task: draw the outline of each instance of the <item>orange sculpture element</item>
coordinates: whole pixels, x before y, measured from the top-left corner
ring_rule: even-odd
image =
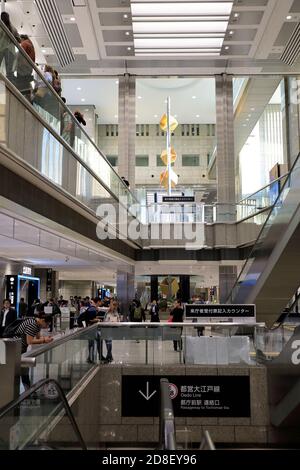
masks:
[[[168,187],[168,176],[169,174],[167,169],[163,172],[161,173],[160,178],[160,185],[164,187],[167,191]],[[175,188],[178,182],[178,177],[176,173],[171,169],[171,187],[174,188]]]
[[[164,114],[161,119],[160,122],[160,127],[162,131],[167,131],[167,116],[168,115]],[[176,119],[172,116],[170,116],[170,132],[174,132],[178,125],[178,123]]]
[[[164,150],[161,155],[161,159],[166,166],[168,165],[168,159],[167,150]],[[171,163],[174,163],[176,161],[177,157],[177,155],[173,147],[171,147]]]

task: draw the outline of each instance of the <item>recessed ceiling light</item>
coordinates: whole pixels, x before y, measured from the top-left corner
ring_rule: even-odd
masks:
[[[129,18],[128,17],[128,14],[124,14],[123,17],[125,19]]]
[[[46,51],[45,49],[44,49],[42,49],[42,53],[44,53],[45,55]]]
[[[71,21],[75,22],[76,20],[76,18],[75,17],[71,17],[70,20]]]
[[[198,114],[197,113],[196,118],[199,118],[201,116]]]
[[[81,87],[77,87],[77,90],[80,91],[83,89]]]
[[[249,119],[249,118],[247,118],[246,120],[248,123]]]
[[[243,127],[247,127],[247,124],[243,124]]]
[[[239,13],[235,13],[234,16],[236,18],[240,17],[239,16]]]
[[[89,111],[88,107],[86,110],[85,108],[85,112],[88,112]]]
[[[192,99],[196,99],[196,96],[194,95],[193,94]]]
[[[251,111],[255,111],[255,108],[253,107],[252,106]]]
[[[127,48],[128,51],[131,51],[131,47],[129,45]]]
[[[84,97],[83,99],[82,97],[81,102],[85,102],[86,101]]]
[[[156,114],[155,113],[154,118],[157,118],[159,116]]]
[[[119,82],[118,79],[117,81],[116,79],[115,84],[117,84],[118,86]]]
[[[229,46],[225,46],[225,50],[229,50]]]
[[[291,20],[292,18],[291,14],[290,16],[289,14],[286,18],[287,20]]]
[[[231,30],[229,33],[231,35],[235,34],[233,33],[235,32]]]
[[[126,36],[129,36],[130,34],[129,30],[128,32],[127,30],[125,33]]]
[[[115,118],[118,118],[118,115],[114,115]]]
[[[138,118],[138,115],[136,113],[135,117]]]
[[[138,99],[142,99],[142,96],[138,96]]]

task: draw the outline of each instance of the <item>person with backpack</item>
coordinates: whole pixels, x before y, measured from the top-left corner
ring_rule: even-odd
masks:
[[[17,318],[17,313],[15,309],[11,307],[11,302],[8,298],[3,301],[3,307],[0,314],[0,338],[7,327],[14,322]]]
[[[46,315],[42,312],[40,312],[37,317],[34,318],[18,319],[7,327],[4,331],[3,336],[5,338],[15,338],[13,339],[21,338],[21,354],[25,353],[30,345],[43,344],[49,343],[53,341],[53,337],[47,336],[40,337],[40,333],[41,329],[46,329],[52,321],[52,317]],[[25,390],[29,389],[31,385],[29,377],[29,368],[22,368],[22,372],[21,379]]]

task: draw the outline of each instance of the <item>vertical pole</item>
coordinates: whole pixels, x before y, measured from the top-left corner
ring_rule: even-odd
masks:
[[[168,97],[167,102],[167,156],[168,160],[167,164],[168,174],[168,194],[170,197],[172,188],[171,187],[171,141],[170,122],[170,97]]]

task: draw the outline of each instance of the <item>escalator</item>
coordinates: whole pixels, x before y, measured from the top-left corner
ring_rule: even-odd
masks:
[[[62,448],[62,444],[57,443],[56,438],[62,427],[64,434],[68,435],[74,447],[83,450],[87,450],[87,448],[66,397],[59,383],[53,379],[42,379],[32,386],[15,400],[8,404],[0,410],[0,450],[56,450]]]
[[[4,187],[7,180],[11,180],[17,175],[35,187],[35,201],[42,198],[37,194],[36,186],[60,201],[64,198],[64,204],[69,207],[76,207],[76,211],[90,220],[92,216],[99,224],[104,216],[99,210],[105,203],[114,209],[116,216],[108,225],[108,230],[118,238],[128,226],[119,222],[119,214],[128,215],[128,222],[136,219],[137,200],[100,150],[59,96],[45,79],[38,67],[34,64],[4,24],[0,20],[0,35],[2,39],[0,47],[0,53],[2,57],[9,46],[15,67],[13,75],[6,72],[4,60],[0,66],[0,154],[1,162],[0,175],[2,175],[0,196],[10,199],[9,194]],[[30,190],[22,201],[25,207],[32,209],[34,203],[30,200]],[[127,238],[127,232],[122,235],[123,240]],[[17,180],[11,185],[20,186]],[[16,194],[14,202],[20,203]]]
[[[241,304],[256,304],[258,322],[264,321],[270,327],[286,306],[300,285],[299,272],[300,244],[300,155],[298,155],[274,204],[250,254],[244,265],[229,297],[226,303]]]

